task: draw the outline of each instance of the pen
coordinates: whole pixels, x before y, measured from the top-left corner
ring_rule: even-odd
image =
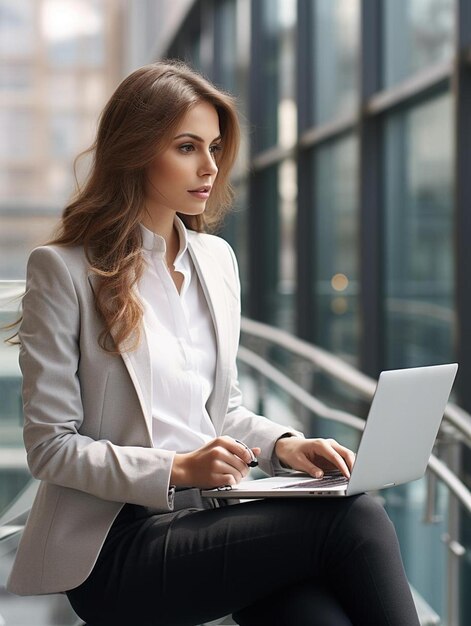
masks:
[[[254,454],[250,448],[243,442],[239,440],[236,439],[235,441],[244,447],[250,454],[252,458],[252,460],[248,463],[246,464],[250,467],[254,467],[258,466],[258,462]]]

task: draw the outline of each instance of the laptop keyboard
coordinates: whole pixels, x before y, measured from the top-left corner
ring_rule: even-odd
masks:
[[[340,485],[344,485],[348,484],[348,480],[343,475],[339,473],[333,474],[325,474],[323,478],[318,479],[306,480],[297,483],[286,485],[282,488],[286,489],[290,489],[302,487],[317,487],[321,488]]]

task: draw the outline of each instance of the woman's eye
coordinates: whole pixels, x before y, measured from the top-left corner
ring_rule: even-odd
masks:
[[[181,146],[180,145],[179,150],[184,153],[188,153],[194,150],[194,146],[191,144],[185,144]]]
[[[210,147],[210,151],[212,154],[216,154],[218,152],[222,150],[222,146],[219,144],[215,144]]]
[[[179,151],[185,154],[195,151],[196,147],[192,144],[184,144],[178,147]],[[214,155],[221,150],[222,150],[222,146],[218,144],[217,144],[210,146],[209,151],[212,155]]]

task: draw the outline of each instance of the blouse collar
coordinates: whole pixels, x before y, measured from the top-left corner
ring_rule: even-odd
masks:
[[[164,257],[166,252],[166,243],[164,238],[160,235],[153,232],[140,223],[143,249],[159,257]],[[188,247],[188,240],[186,227],[178,216],[175,216],[174,222],[179,238],[179,250],[175,259],[175,264],[179,261],[186,251]]]

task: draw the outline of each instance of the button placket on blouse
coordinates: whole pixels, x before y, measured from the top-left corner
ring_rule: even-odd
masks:
[[[155,268],[159,275],[166,292],[169,302],[172,315],[174,335],[184,358],[184,367],[185,371],[190,371],[192,367],[192,361],[189,349],[191,345],[191,339],[185,314],[183,307],[183,300],[176,287],[166,265],[165,255],[155,259],[154,264]]]
[[[146,303],[145,323],[149,330],[150,350],[155,359],[152,366],[158,374],[153,377],[153,429],[154,444],[177,450],[188,450],[209,440],[216,435],[206,408],[206,402],[211,391],[209,357],[215,350],[211,337],[206,337],[211,321],[200,297],[197,277],[186,242],[186,231],[179,225],[180,249],[175,260],[175,269],[183,274],[182,286],[179,292],[166,265],[165,239],[143,227],[143,251],[148,267],[142,279],[143,297]],[[182,431],[176,440],[168,425],[174,422]],[[160,393],[163,400],[161,405],[157,399]],[[167,394],[174,387],[175,393]]]
[[[178,291],[165,263],[165,251],[162,259],[162,263],[168,295],[171,300],[175,324],[175,334],[178,338],[178,342],[185,360],[185,369],[188,373],[191,392],[190,404],[192,409],[196,406],[196,400],[202,393],[198,375],[199,373],[198,363],[194,351],[193,341],[191,336],[189,312],[187,304],[187,296],[191,278],[191,269],[187,266],[188,262],[187,251],[180,250],[174,264],[175,271],[181,272],[184,278],[180,293]]]

